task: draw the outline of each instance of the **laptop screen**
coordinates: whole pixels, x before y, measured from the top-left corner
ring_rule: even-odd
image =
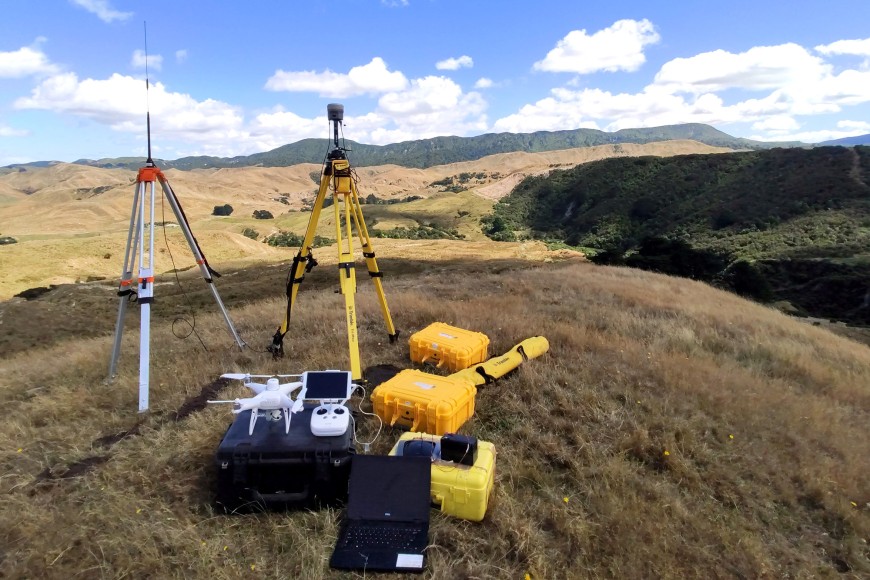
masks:
[[[357,455],[352,459],[347,511],[348,519],[355,520],[391,521],[401,522],[428,521],[430,505],[431,467],[431,459],[426,457],[381,456],[371,455]]]

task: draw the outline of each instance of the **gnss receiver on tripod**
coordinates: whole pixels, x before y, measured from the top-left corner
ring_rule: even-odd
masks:
[[[358,234],[369,275],[373,281],[390,341],[394,343],[399,334],[393,324],[382,285],[382,274],[378,267],[371,241],[363,216],[356,183],[357,179],[346,156],[347,149],[339,145],[339,129],[343,121],[344,107],[340,104],[327,104],[328,119],[333,128],[333,141],[323,166],[320,184],[302,244],[292,263],[286,285],[286,293],[288,300],[285,318],[276,332],[269,350],[277,357],[283,356],[283,338],[288,332],[291,313],[296,302],[297,292],[306,272],[310,272],[317,264],[311,253],[319,218],[328,192],[332,191],[335,221],[340,287],[339,292],[344,296],[351,372],[353,381],[362,381],[357,331],[357,315],[355,305],[356,279],[353,246],[352,223]]]

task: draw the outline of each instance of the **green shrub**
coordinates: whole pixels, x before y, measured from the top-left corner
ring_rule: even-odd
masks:
[[[214,206],[212,215],[219,216],[228,216],[232,214],[233,210],[232,206],[228,204],[225,204],[221,206]]]
[[[304,237],[295,233],[282,230],[267,237],[265,241],[268,245],[275,247],[301,247]],[[315,235],[312,246],[314,248],[333,244],[335,240],[317,235]]]

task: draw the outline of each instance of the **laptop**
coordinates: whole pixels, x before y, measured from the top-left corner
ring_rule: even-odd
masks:
[[[431,477],[431,459],[426,457],[358,455],[352,459],[346,515],[330,563],[331,568],[376,571],[422,572],[428,539]]]

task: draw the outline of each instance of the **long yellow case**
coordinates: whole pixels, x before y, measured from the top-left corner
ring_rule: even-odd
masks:
[[[413,362],[435,364],[439,368],[446,367],[451,373],[467,368],[471,365],[485,361],[488,357],[489,338],[483,333],[461,329],[440,322],[436,322],[415,333],[409,337],[410,357]]]
[[[431,471],[431,500],[440,507],[442,512],[456,517],[473,521],[482,521],[487,510],[489,497],[494,484],[495,473],[496,451],[494,444],[478,440],[478,456],[473,466],[457,465],[449,462],[433,461]],[[397,456],[403,442],[412,439],[422,439],[436,442],[440,441],[440,436],[424,433],[404,433],[389,454]]]
[[[409,369],[402,371],[373,390],[371,397],[375,413],[388,425],[397,425],[413,431],[422,431],[438,434],[457,431],[474,413],[476,387],[468,382]]]

